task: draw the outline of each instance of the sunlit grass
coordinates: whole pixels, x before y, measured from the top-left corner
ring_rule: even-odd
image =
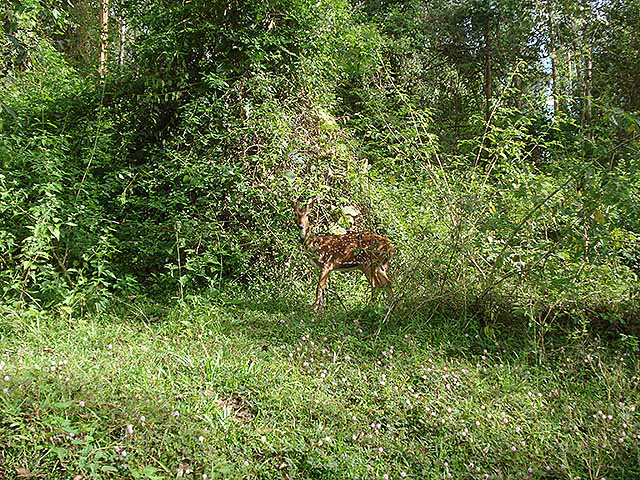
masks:
[[[638,358],[632,339],[604,343],[593,336],[548,338],[542,352],[519,326],[496,327],[496,340],[489,340],[472,320],[401,309],[383,324],[381,312],[358,305],[332,306],[322,318],[311,315],[303,301],[237,294],[233,297],[197,298],[172,308],[133,304],[120,312],[76,319],[7,312],[0,324],[0,468],[9,476],[52,478],[494,478],[634,478],[640,476]]]

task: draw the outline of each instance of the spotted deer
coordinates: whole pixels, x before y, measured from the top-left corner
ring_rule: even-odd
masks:
[[[389,299],[393,299],[393,292],[390,279],[388,275],[389,262],[394,253],[393,245],[388,238],[369,232],[356,232],[339,235],[317,235],[313,233],[308,216],[314,200],[301,208],[296,200],[293,204],[295,210],[297,226],[300,230],[300,238],[306,251],[321,271],[316,291],[316,299],[314,305],[314,310],[320,313],[324,304],[324,293],[330,274],[333,270],[350,270],[359,269],[364,273],[372,289],[372,302],[376,299],[378,289],[384,289]]]

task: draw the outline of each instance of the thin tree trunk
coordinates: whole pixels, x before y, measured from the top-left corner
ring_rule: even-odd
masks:
[[[566,87],[568,96],[572,105],[574,104],[574,99],[577,94],[574,88],[574,72],[577,78],[577,66],[574,61],[575,55],[575,51],[569,47],[566,58],[567,68],[566,70],[567,74]]]
[[[490,18],[487,14],[484,35],[485,46],[484,51],[484,85],[485,107],[485,121],[488,122],[491,114],[492,86],[492,45],[490,27]]]
[[[524,92],[523,79],[520,73],[515,73],[513,77],[513,85],[516,91],[516,107],[518,110],[522,110],[524,106],[523,93]]]
[[[103,80],[107,72],[107,61],[108,39],[109,30],[108,26],[109,16],[109,0],[101,0],[100,19],[100,38],[99,61],[99,76]]]
[[[593,68],[592,61],[592,54],[591,49],[589,46],[584,57],[583,90],[583,106],[582,117],[584,125],[588,125],[591,123],[592,115],[592,72]]]
[[[558,75],[557,68],[558,58],[555,41],[555,35],[551,7],[551,0],[547,0],[547,22],[549,42],[549,52],[551,63],[552,94],[554,115],[558,113],[561,109],[558,84]]]
[[[126,24],[124,19],[122,19],[120,25],[120,29],[119,62],[119,66],[123,68],[124,64],[126,53],[126,39],[127,31]]]

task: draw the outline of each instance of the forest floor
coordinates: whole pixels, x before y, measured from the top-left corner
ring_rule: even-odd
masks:
[[[344,308],[336,300],[321,317],[311,313],[307,299],[277,299],[272,294],[233,293],[195,297],[169,306],[133,301],[119,310],[75,319],[25,311],[0,317],[0,478],[197,478],[210,478],[517,479],[640,479],[640,361],[637,337],[613,336],[606,339],[592,333],[535,335],[526,325],[496,325],[482,330],[474,319],[415,309],[399,310],[384,321],[385,309],[368,307],[358,298]]]

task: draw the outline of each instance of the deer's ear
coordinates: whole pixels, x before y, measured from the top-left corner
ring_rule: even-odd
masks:
[[[292,206],[296,212],[298,212],[300,211],[299,206],[299,204],[297,200],[292,200],[291,203]]]

